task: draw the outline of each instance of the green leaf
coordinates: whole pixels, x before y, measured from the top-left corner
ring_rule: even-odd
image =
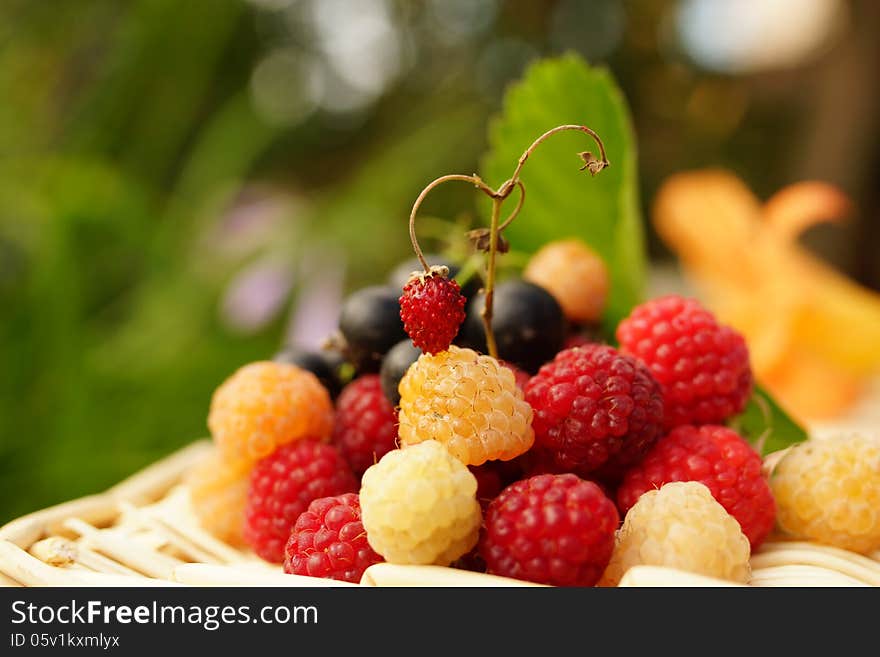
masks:
[[[548,241],[570,237],[580,238],[594,248],[605,260],[610,272],[611,288],[609,303],[603,321],[606,334],[612,335],[617,323],[642,299],[645,279],[646,258],[637,184],[636,146],[627,103],[608,70],[591,67],[575,54],[559,58],[542,60],[530,67],[522,80],[510,88],[505,97],[501,114],[491,122],[489,134],[489,150],[482,163],[482,177],[495,188],[511,176],[521,154],[542,133],[560,124],[582,124],[596,131],[605,145],[610,166],[593,177],[579,168],[585,164],[578,154],[584,151],[598,152],[596,144],[583,132],[567,131],[553,135],[536,149],[519,175],[527,190],[526,200],[520,215],[505,232],[514,249],[532,253]]]
[[[731,422],[731,426],[745,438],[760,448],[762,456],[783,449],[793,444],[807,440],[808,435],[805,429],[783,410],[768,392],[759,386],[756,386],[752,397],[743,413]]]

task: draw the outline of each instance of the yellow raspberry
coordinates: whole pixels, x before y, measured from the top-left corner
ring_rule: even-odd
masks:
[[[249,480],[249,469],[244,461],[227,462],[215,448],[187,474],[185,484],[188,488],[193,509],[202,526],[220,540],[235,546],[244,546],[243,536],[244,516]]]
[[[602,258],[588,246],[578,239],[568,239],[548,243],[531,257],[523,273],[523,278],[542,287],[552,294],[562,308],[566,317],[572,321],[580,323],[591,323],[600,320],[605,307],[610,284],[608,270]]]
[[[667,483],[660,488],[644,493],[627,513],[622,527],[618,532],[611,560],[600,582],[603,586],[616,586],[628,569],[637,565],[665,566],[716,578],[745,583],[750,577],[750,544],[736,520],[716,501],[707,487],[698,481]]]
[[[778,505],[777,522],[781,529],[794,536],[861,553],[868,553],[880,548],[880,439],[859,435],[841,435],[819,440],[810,440],[795,446],[779,461],[771,475],[770,484]]]
[[[446,566],[471,550],[476,543],[482,519],[480,506],[476,498],[477,482],[473,474],[441,444],[435,441],[426,441],[407,449],[390,451],[364,473],[359,495],[362,519],[370,546],[390,563]]]
[[[535,440],[531,424],[533,412],[516,383],[513,371],[492,358],[468,349],[450,346],[449,350],[432,355],[424,354],[411,366],[400,382],[399,441],[402,447],[433,439],[444,444],[451,453],[467,465],[479,465],[488,460],[510,460],[527,451]]]
[[[329,394],[312,373],[293,365],[273,362],[255,362],[242,367],[223,383],[214,393],[209,411],[208,426],[216,444],[226,460],[252,463],[273,453],[277,447],[304,438],[323,440],[328,438],[332,429],[333,413]]]

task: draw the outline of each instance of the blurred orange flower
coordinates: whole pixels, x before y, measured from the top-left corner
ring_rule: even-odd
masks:
[[[763,205],[740,179],[725,170],[704,170],[673,175],[663,184],[654,201],[653,221],[660,236],[679,256],[685,270],[718,317],[741,331],[749,343],[756,378],[801,420],[827,419],[845,412],[858,397],[865,381],[880,372],[880,296],[862,287],[818,259],[798,244],[797,237],[807,228],[819,222],[844,220],[851,212],[851,202],[840,190],[824,182],[806,181],[783,188]]]

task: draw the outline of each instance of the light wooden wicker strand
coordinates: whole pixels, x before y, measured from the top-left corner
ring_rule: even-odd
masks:
[[[158,504],[136,509],[139,513],[164,529],[167,536],[179,546],[187,545],[189,550],[208,553],[211,557],[208,562],[231,564],[250,560],[238,550],[229,546],[201,528],[190,506],[188,490],[182,486],[177,486]],[[134,510],[133,505],[127,505]]]
[[[672,568],[657,566],[639,565],[631,568],[623,575],[617,587],[653,587],[746,587],[746,585],[678,570]]]
[[[152,550],[136,541],[131,540],[116,529],[99,530],[77,518],[70,518],[64,522],[64,527],[81,535],[92,549],[111,557],[120,563],[132,569],[151,577],[169,580],[175,567],[183,562],[173,557]]]
[[[267,569],[244,566],[223,566],[195,563],[181,565],[175,568],[173,575],[174,581],[189,585],[204,586],[246,586],[269,587],[356,587],[359,585],[346,582],[287,574],[275,569]]]
[[[753,570],[750,585],[761,587],[864,587],[869,585],[860,580],[853,578],[834,570],[812,566],[793,564],[787,564],[778,566],[761,568]]]
[[[31,547],[30,553],[44,562],[52,566],[61,567],[79,566],[97,572],[112,574],[132,576],[140,576],[137,572],[122,565],[117,562],[75,542],[58,536],[40,540]]]
[[[95,586],[108,587],[156,586],[168,585],[172,583],[140,577],[132,577],[93,572],[83,570],[51,566],[34,557],[8,541],[0,541],[0,569],[6,577],[24,586],[48,586],[83,587]]]
[[[365,572],[360,585],[386,587],[539,587],[543,585],[514,579],[500,577],[451,568],[434,566],[399,565],[384,563],[379,563],[369,567]]]
[[[870,586],[880,586],[880,563],[854,553],[831,547],[799,542],[769,544],[751,558],[751,562],[753,569],[798,565],[818,567],[837,572]]]
[[[145,510],[139,509],[128,503],[124,502],[120,504],[120,509],[124,514],[122,523],[135,523],[142,528],[152,530],[166,542],[184,555],[190,560],[210,564],[223,564],[224,560],[205,550],[185,536],[181,529],[167,522],[163,522]]]

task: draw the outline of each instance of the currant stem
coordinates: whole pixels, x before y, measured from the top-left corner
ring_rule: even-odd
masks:
[[[603,143],[595,131],[583,125],[566,124],[551,129],[538,137],[520,157],[511,178],[506,181],[495,191],[476,175],[450,174],[436,179],[423,189],[414,203],[409,220],[409,233],[413,249],[426,274],[431,270],[418,243],[415,230],[415,219],[419,208],[425,197],[436,187],[446,182],[453,181],[469,182],[492,199],[492,209],[489,233],[489,243],[484,307],[481,315],[486,336],[487,348],[490,356],[498,358],[497,344],[492,329],[492,325],[496,262],[501,232],[518,216],[525,199],[525,187],[519,178],[522,168],[534,150],[544,141],[556,133],[569,130],[583,132],[590,136],[598,145],[601,159],[597,161],[590,153],[578,153],[584,160],[584,169],[589,167],[590,173],[594,175],[609,165]],[[515,188],[519,188],[520,194],[516,207],[503,223],[499,223],[501,206]]]
[[[608,166],[604,145],[598,135],[590,128],[580,125],[567,124],[555,127],[538,137],[519,158],[517,166],[511,178],[499,187],[498,191],[492,194],[493,204],[489,236],[490,238],[486,284],[484,288],[485,298],[482,317],[489,355],[497,359],[497,346],[492,328],[494,287],[495,283],[495,265],[500,234],[517,216],[525,200],[525,188],[519,177],[520,172],[531,154],[540,144],[554,134],[568,130],[584,132],[592,137],[599,147],[602,166]],[[516,207],[508,218],[499,226],[498,222],[501,205],[515,187],[520,189],[520,197]]]
[[[517,180],[514,185],[520,189],[520,196],[517,205],[505,221],[498,226],[498,232],[501,233],[518,215],[524,203],[525,197],[525,188],[521,181]]]
[[[511,185],[518,183],[520,171],[531,154],[541,143],[554,134],[564,131],[571,130],[583,132],[592,137],[599,147],[601,160],[604,167],[609,165],[603,143],[595,131],[583,125],[578,125],[568,124],[555,127],[538,137],[520,157],[516,168],[508,184]]]
[[[492,201],[492,208],[489,237],[490,241],[488,258],[484,305],[481,315],[483,322],[489,356],[498,359],[497,345],[492,327],[493,305],[495,278],[496,261],[499,233],[499,222],[500,210],[504,199],[495,197]]]
[[[430,272],[430,268],[418,243],[415,230],[415,220],[419,207],[429,193],[436,187],[446,182],[453,181],[460,181],[469,182],[491,197],[495,198],[495,192],[476,175],[453,174],[449,174],[436,179],[424,188],[417,198],[412,208],[409,220],[409,233],[412,246],[415,253],[419,261],[426,273]]]

